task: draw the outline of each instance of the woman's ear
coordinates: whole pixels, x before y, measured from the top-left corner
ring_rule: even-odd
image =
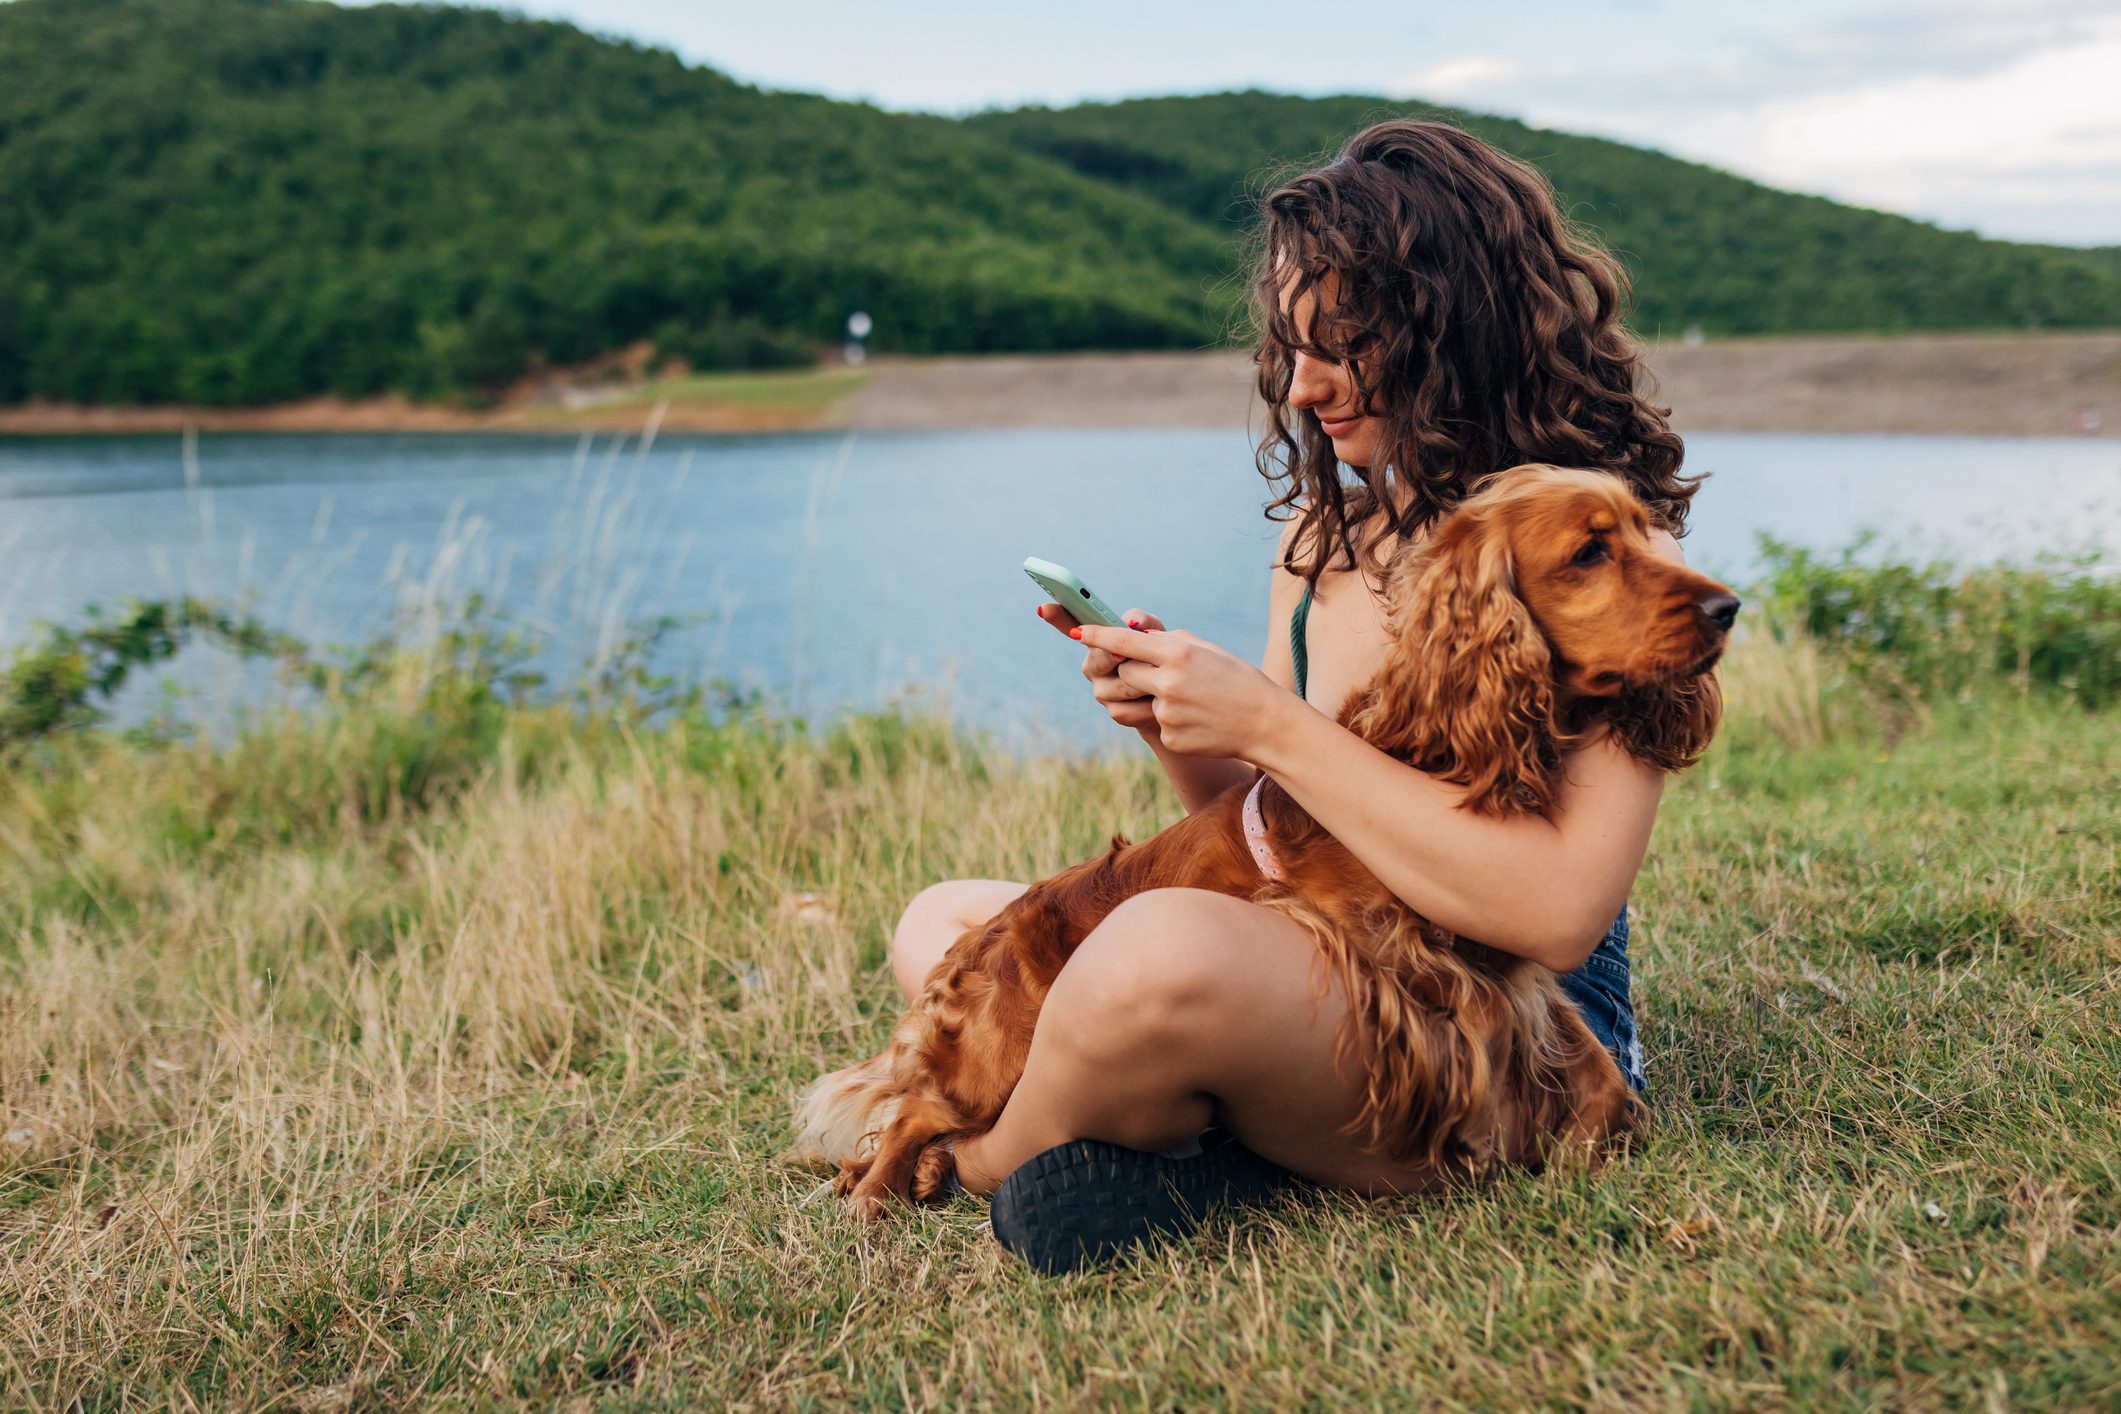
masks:
[[[1347,725],[1365,740],[1417,768],[1467,788],[1466,807],[1488,814],[1542,813],[1551,807],[1560,784],[1562,747],[1556,722],[1552,658],[1544,638],[1516,592],[1504,515],[1475,501],[1462,506],[1435,527],[1427,542],[1398,565],[1389,589],[1394,640],[1383,669],[1351,706]]]
[[[1632,757],[1663,772],[1678,772],[1693,765],[1706,749],[1720,724],[1722,700],[1719,684],[1713,672],[1686,679],[1630,691],[1617,698],[1607,716],[1615,739]]]

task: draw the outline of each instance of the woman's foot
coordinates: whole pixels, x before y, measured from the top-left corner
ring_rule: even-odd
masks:
[[[1223,1204],[1259,1201],[1302,1180],[1250,1151],[1225,1131],[1212,1130],[1201,1137],[1199,1152],[1183,1158],[1144,1152],[1098,1141],[1076,1140],[1045,1151],[1014,1170],[994,1192],[991,1207],[992,1227],[999,1243],[1039,1270],[1054,1275],[1109,1261],[1131,1247],[1158,1235],[1179,1235],[1191,1230],[1207,1210]]]

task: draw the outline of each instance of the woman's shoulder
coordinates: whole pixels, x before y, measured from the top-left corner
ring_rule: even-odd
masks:
[[[1382,553],[1389,555],[1397,542],[1388,520],[1377,514],[1352,519],[1331,532],[1314,521],[1303,501],[1290,506],[1290,517],[1280,522],[1274,566],[1277,574],[1303,586],[1313,581],[1288,566],[1324,555],[1327,562],[1320,567],[1319,580],[1345,572],[1364,561],[1374,540],[1383,546]]]
[[[1270,572],[1270,602],[1284,619],[1309,586],[1307,579],[1291,568],[1292,560],[1299,548],[1304,523],[1298,515],[1281,524]]]

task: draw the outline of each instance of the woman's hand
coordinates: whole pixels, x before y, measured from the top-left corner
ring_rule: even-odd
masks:
[[[1132,696],[1121,700],[1135,713],[1145,701],[1163,745],[1179,755],[1253,760],[1259,744],[1296,697],[1249,662],[1190,633],[1082,626],[1071,634],[1113,663],[1111,679]]]
[[[1121,660],[1108,651],[1092,646],[1088,647],[1082,666],[1083,676],[1091,683],[1093,695],[1116,724],[1136,729],[1152,740],[1158,735],[1158,725],[1148,693],[1122,681],[1115,672]],[[1062,606],[1049,602],[1038,606],[1038,615],[1058,631],[1076,638],[1079,624]],[[1139,609],[1128,609],[1122,616],[1123,621],[1141,631],[1163,631],[1163,623],[1155,616]]]
[[[1214,759],[1216,754],[1171,746],[1165,721],[1174,710],[1184,717],[1184,709],[1161,706],[1149,685],[1128,680],[1142,664],[1129,661],[1111,645],[1085,640],[1086,652],[1081,669],[1095,696],[1115,723],[1135,729],[1160,760],[1178,796],[1189,812],[1200,808],[1252,774],[1252,767],[1243,760]],[[1130,629],[1083,629],[1063,607],[1049,602],[1038,607],[1039,616],[1059,631],[1082,640],[1085,634],[1122,635],[1134,642],[1180,641],[1226,658],[1223,652],[1186,634],[1168,635],[1159,619],[1143,610],[1131,609],[1121,616]],[[1280,691],[1264,674],[1252,673],[1271,690]]]

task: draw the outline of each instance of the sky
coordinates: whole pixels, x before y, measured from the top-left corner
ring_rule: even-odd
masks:
[[[2005,238],[2077,244],[2121,244],[2121,0],[1786,0],[1772,7],[1690,0],[1517,0],[1517,4],[1344,0],[1332,6],[1240,0],[1180,4],[1154,0],[983,0],[750,0],[514,0],[504,7],[662,46],[751,83],[934,112],[1254,87],[1295,94],[1358,93],[1431,100],[1656,148],[1782,186]]]

